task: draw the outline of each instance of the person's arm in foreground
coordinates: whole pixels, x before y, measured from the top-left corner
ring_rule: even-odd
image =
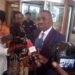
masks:
[[[60,67],[57,62],[52,62],[53,67],[57,70],[60,75],[70,75]]]
[[[60,75],[69,75],[66,71],[61,68],[57,62],[53,61],[52,64],[52,65]],[[39,61],[42,65],[42,63],[45,64],[48,60],[44,57],[41,55],[39,55]]]

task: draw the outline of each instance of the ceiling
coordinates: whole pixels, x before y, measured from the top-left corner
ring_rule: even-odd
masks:
[[[5,1],[12,2],[19,2],[21,0],[7,0]]]
[[[21,1],[19,0],[6,0],[9,1]]]
[[[35,3],[35,4],[43,4],[43,3],[45,0],[22,0],[26,2]],[[69,3],[70,5],[75,6],[75,0],[69,0],[70,2]],[[9,2],[19,2],[20,0],[5,0]],[[50,1],[50,0],[47,0],[47,1]],[[52,0],[51,1],[52,1]]]

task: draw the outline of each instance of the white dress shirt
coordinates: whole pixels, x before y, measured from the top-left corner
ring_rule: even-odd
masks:
[[[7,58],[6,55],[7,57],[7,52],[8,48],[5,48],[4,45],[0,44],[0,75],[2,75],[5,70],[6,72],[7,68]]]
[[[51,30],[52,28],[52,26],[45,31],[41,31],[38,38],[40,39],[42,35],[43,32],[44,34],[44,35],[42,39],[43,39],[43,42]]]

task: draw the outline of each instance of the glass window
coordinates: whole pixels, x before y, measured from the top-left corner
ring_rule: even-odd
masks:
[[[54,24],[54,27],[59,31],[60,31],[62,23],[64,11],[64,8],[60,6],[52,6],[50,10],[51,11]]]
[[[35,20],[38,15],[38,14],[40,11],[40,7],[38,6],[30,6],[30,11],[32,14],[32,19],[34,19]]]
[[[22,2],[22,4],[20,5],[22,5],[21,9],[23,9],[21,11],[24,15],[24,17],[26,12],[31,12],[32,20],[34,20],[35,23],[37,18],[39,12],[40,12],[42,5],[37,4],[33,3],[32,5],[32,3],[28,3]]]
[[[29,6],[27,4],[23,3],[22,6],[22,13],[25,14],[28,10]]]
[[[69,37],[69,41],[75,45],[75,9],[73,10],[74,12],[73,13],[72,20],[73,24],[71,25],[70,36]]]
[[[64,5],[59,4],[61,5],[58,4],[58,3],[53,4],[52,2],[47,1],[45,4],[46,7],[43,7],[46,9],[47,7],[47,11],[48,10],[52,13],[53,23],[54,21],[54,26],[56,29],[56,30],[60,32],[61,30],[63,18],[64,12]],[[70,23],[72,11],[72,7],[70,5],[69,7],[69,11],[68,16],[67,27],[66,32],[64,34],[66,38],[66,41],[68,41],[70,28],[68,27],[70,27]]]
[[[48,9],[52,14],[53,22],[54,22],[54,26],[59,32],[61,29],[61,27],[63,19],[64,10],[64,6],[62,5],[58,5],[57,2],[54,6],[53,3],[49,2],[45,2],[48,3],[46,5]],[[69,7],[69,12],[68,16],[71,16],[70,12],[70,10],[72,14],[72,9],[73,8]],[[69,22],[69,19],[68,20]]]

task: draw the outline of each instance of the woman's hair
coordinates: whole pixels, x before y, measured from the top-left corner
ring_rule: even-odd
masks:
[[[11,24],[14,24],[16,20],[16,16],[17,14],[21,14],[23,17],[23,14],[19,11],[13,11],[11,18]]]
[[[5,22],[6,20],[6,15],[4,11],[0,10],[0,20],[1,22]]]

